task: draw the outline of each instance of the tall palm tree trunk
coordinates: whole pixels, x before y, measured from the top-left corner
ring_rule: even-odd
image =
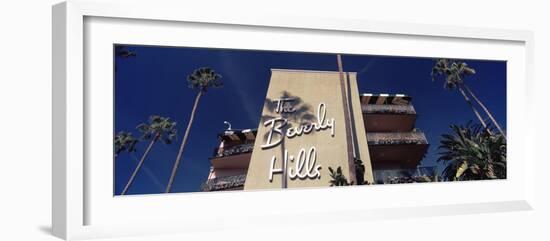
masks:
[[[353,142],[350,126],[346,126],[350,123],[350,118],[348,102],[346,92],[346,85],[344,77],[342,59],[340,54],[337,54],[337,61],[339,72],[340,82],[341,94],[343,102],[343,106],[345,123],[344,127],[345,127],[345,131],[347,146],[348,160],[349,170],[350,182],[357,183],[356,179],[355,170],[354,154],[353,149],[352,140]]]
[[[151,141],[146,150],[142,156],[139,162],[131,176],[128,181],[121,194],[121,195],[125,195],[129,188],[133,182],[137,174],[141,168],[145,160],[153,146],[156,142],[160,136],[158,133]]]
[[[165,191],[165,185],[161,183],[159,179],[156,176],[148,167],[144,165],[143,168],[143,170],[145,173],[158,188],[159,192],[162,192],[164,189]],[[133,160],[137,163],[139,163],[140,159],[136,157],[134,153],[132,153],[131,156]]]
[[[178,152],[171,174],[169,181],[166,188],[165,193],[169,193],[170,192],[180,163],[183,153],[190,131],[194,118],[195,114],[200,98],[202,95],[202,91],[199,91],[197,94],[191,114],[186,131],[185,132],[183,139]]]
[[[506,136],[503,130],[497,122],[493,116],[486,107],[477,97],[466,84],[463,84],[464,87],[468,92],[474,99],[482,108],[502,135],[506,140]]]
[[[465,100],[469,106],[473,111],[483,126],[486,131],[491,135],[493,134],[477,110],[473,105],[470,99],[466,94],[461,86],[458,86],[458,89],[465,99]]]

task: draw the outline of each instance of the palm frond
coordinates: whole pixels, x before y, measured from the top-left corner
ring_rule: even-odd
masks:
[[[461,61],[455,60],[443,59],[437,59],[432,69],[431,73],[432,81],[439,79],[443,79],[443,87],[446,89],[452,90],[456,88],[464,83],[464,77],[475,74],[475,69],[468,67],[467,63]]]
[[[492,178],[506,178],[506,139],[501,135],[489,135],[480,124],[473,125],[469,121],[465,126],[453,125],[450,126],[452,133],[442,135],[438,149],[440,150],[439,155],[438,162],[443,162],[447,164],[443,172],[443,176],[449,180],[474,180]]]
[[[188,87],[202,92],[206,92],[209,88],[213,87],[217,88],[223,86],[223,82],[221,80],[222,76],[214,71],[214,70],[208,67],[202,67],[193,71],[193,73],[187,76]]]
[[[141,132],[141,139],[145,140],[149,140],[152,138],[158,138],[156,139],[161,140],[166,144],[170,144],[176,139],[177,135],[177,123],[173,121],[167,117],[163,117],[156,115],[151,115],[147,123],[142,123],[137,126],[136,129]]]
[[[129,152],[135,152],[138,141],[137,139],[133,137],[132,133],[128,132],[121,131],[116,134],[114,139],[115,151],[115,156],[116,156],[122,152],[126,151]]]

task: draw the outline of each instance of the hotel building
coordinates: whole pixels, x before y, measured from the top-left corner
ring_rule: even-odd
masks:
[[[412,103],[412,98],[406,95],[370,94],[359,94],[357,86],[356,73],[350,72],[272,69],[272,74],[259,129],[237,130],[228,129],[218,135],[219,143],[210,159],[211,167],[207,181],[201,186],[201,190],[206,191],[329,186],[329,167],[335,170],[340,166],[349,181],[355,183],[359,180],[364,180],[370,184],[397,183],[432,181],[434,176],[433,167],[419,167],[429,145],[423,132],[414,127],[417,115]],[[364,172],[357,172],[357,160],[361,160]]]

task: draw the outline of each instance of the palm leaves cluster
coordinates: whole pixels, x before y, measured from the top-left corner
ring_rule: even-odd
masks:
[[[476,74],[475,70],[467,65],[467,63],[460,61],[453,61],[446,59],[437,59],[436,63],[432,69],[432,73],[431,73],[433,82],[438,76],[444,76],[445,78],[444,84],[444,88],[452,90],[457,88],[464,84],[464,77],[469,76]]]
[[[177,134],[177,130],[176,128],[177,122],[172,121],[167,117],[163,117],[156,115],[154,115],[149,117],[148,123],[143,123],[139,124],[136,128],[142,134],[141,139],[144,140],[150,140],[154,138],[161,140],[166,144],[171,144],[174,139],[176,138]]]
[[[329,180],[330,186],[346,186],[353,185],[353,181],[352,183],[349,183],[342,171],[342,169],[339,165],[335,171],[332,167],[328,167],[329,171],[329,174],[331,178],[330,182]]]
[[[136,57],[137,55],[137,53],[128,49],[127,46],[120,45],[116,45],[114,49],[114,55],[123,59],[128,59],[132,57]],[[116,73],[118,69],[116,63],[119,61],[115,61],[115,65],[114,67]]]
[[[115,157],[119,155],[122,152],[126,151],[131,153],[136,151],[136,146],[138,142],[138,140],[134,137],[133,137],[132,133],[128,132],[120,131],[115,137],[114,142],[115,148],[114,153],[115,151]]]
[[[189,88],[197,90],[201,92],[207,92],[208,88],[215,87],[222,87],[223,83],[221,80],[222,76],[210,68],[206,67],[202,67],[197,69],[193,71],[193,73],[187,76],[188,86]]]
[[[118,45],[119,46],[115,46],[115,52],[116,56],[118,56],[124,58],[135,57],[137,56],[136,52],[129,50],[126,46]]]
[[[447,165],[443,172],[443,176],[448,180],[469,180],[500,179],[506,178],[506,139],[501,135],[491,135],[484,131],[482,126],[469,123],[465,126],[451,125],[452,133],[442,135],[442,139],[440,143],[439,149],[441,149],[440,156],[438,160],[447,163]]]

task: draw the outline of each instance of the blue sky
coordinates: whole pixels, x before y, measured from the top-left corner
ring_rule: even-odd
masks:
[[[199,191],[200,185],[207,177],[210,166],[209,158],[218,144],[217,134],[225,129],[224,120],[230,121],[235,129],[257,128],[269,81],[271,68],[322,70],[337,71],[336,54],[192,48],[144,46],[127,46],[138,56],[127,58],[115,57],[115,132],[130,131],[139,136],[135,127],[153,115],[169,117],[177,122],[179,139],[170,146],[157,142],[127,194],[162,193],[166,184],[182,137],[188,122],[196,92],[187,87],[186,76],[199,67],[211,67],[223,76],[224,88],[212,89],[201,98],[181,164],[173,188],[173,192]],[[421,163],[422,167],[442,165],[436,162],[440,135],[449,132],[449,124],[464,124],[470,120],[477,121],[472,111],[458,92],[445,90],[442,82],[432,82],[430,74],[435,59],[426,58],[356,55],[343,55],[344,71],[358,72],[359,93],[400,93],[412,96],[412,102],[418,114],[416,126],[426,134],[430,147],[426,156]],[[495,61],[466,60],[469,66],[476,69],[477,74],[467,79],[469,86],[490,110],[502,127],[506,130],[506,61]],[[115,160],[115,194],[119,194],[122,190],[148,143],[140,142],[136,154],[123,153]]]

